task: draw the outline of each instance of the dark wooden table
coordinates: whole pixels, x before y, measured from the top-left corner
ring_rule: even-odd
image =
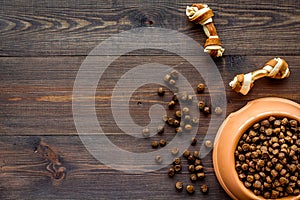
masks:
[[[6,1],[0,0],[0,6],[0,164],[0,199],[176,199],[191,198],[230,199],[219,184],[214,173],[210,154],[203,159],[207,176],[203,182],[198,182],[196,192],[192,197],[185,193],[177,193],[173,187],[177,179],[189,183],[186,169],[172,180],[166,175],[167,167],[153,172],[138,174],[122,172],[109,168],[90,155],[78,136],[72,114],[72,95],[73,85],[79,68],[90,51],[107,38],[123,31],[141,27],[157,27],[176,30],[194,39],[202,45],[206,38],[201,27],[189,22],[185,15],[185,7],[196,2],[188,1],[156,0],[144,2],[140,1],[89,0],[85,1],[45,0]],[[257,1],[249,0],[237,1],[208,0],[206,3],[215,11],[214,21],[223,44],[226,49],[224,56],[214,60],[222,76],[226,90],[227,104],[227,115],[239,109],[253,99],[272,96],[286,98],[300,103],[300,47],[299,43],[300,33],[300,5],[298,0],[278,1],[261,0]],[[171,66],[181,63],[181,57],[171,54],[145,50],[130,53],[122,56],[112,64],[99,83],[96,95],[96,110],[99,121],[110,140],[123,149],[134,152],[144,152],[151,151],[150,140],[135,139],[123,133],[114,122],[110,108],[110,102],[113,88],[121,75],[134,66],[150,62],[156,62]],[[278,56],[284,58],[289,63],[291,75],[288,79],[278,81],[265,78],[256,82],[255,86],[247,96],[238,95],[229,88],[228,83],[237,73],[245,73],[256,69],[269,60]],[[166,105],[165,100],[172,96],[169,91],[163,100],[156,95],[156,86],[147,85],[138,89],[131,98],[131,116],[139,125],[144,126],[149,122],[148,109],[154,102]],[[60,161],[66,169],[66,177],[58,183],[54,181],[53,176],[46,168],[49,161],[34,152],[40,141],[46,142],[60,157]],[[193,86],[204,80],[189,67],[179,66],[177,70],[181,70]],[[197,137],[202,142],[210,117],[202,119]],[[203,183],[209,184],[210,190],[206,197],[200,193],[198,186]],[[170,138],[171,130],[167,128],[165,137]],[[201,97],[209,101],[208,91]]]

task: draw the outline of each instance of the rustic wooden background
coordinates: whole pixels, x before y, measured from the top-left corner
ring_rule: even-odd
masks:
[[[185,7],[195,2],[190,1],[158,0],[145,1],[135,0],[85,0],[32,0],[16,1],[0,0],[0,166],[0,199],[182,199],[188,196],[185,192],[181,193],[174,192],[174,184],[177,179],[188,182],[187,171],[171,180],[166,174],[166,168],[151,173],[141,174],[129,174],[111,169],[102,164],[90,155],[81,142],[76,132],[72,114],[72,90],[77,71],[88,53],[102,41],[120,32],[134,28],[152,26],[178,30],[204,45],[205,37],[202,28],[187,21],[185,14]],[[287,98],[300,103],[300,67],[300,1],[296,0],[262,0],[258,1],[248,0],[234,0],[230,1],[214,0],[205,1],[215,12],[214,20],[220,37],[226,50],[223,57],[214,60],[226,85],[227,103],[227,114],[237,110],[251,100],[268,96]],[[111,91],[118,78],[124,70],[141,63],[155,61],[172,66],[180,62],[180,57],[173,55],[159,55],[160,53],[143,51],[125,55],[115,62],[98,87],[96,104],[98,117],[113,142],[123,148],[134,152],[149,151],[149,140],[136,140],[121,133],[113,122],[109,107]],[[291,77],[281,81],[267,79],[259,80],[249,95],[245,96],[234,93],[226,84],[238,73],[245,73],[255,69],[276,56],[284,58],[290,64]],[[46,142],[60,155],[62,164],[66,169],[66,178],[56,184],[46,167],[48,161],[33,152],[40,140]],[[147,108],[151,105],[151,99],[160,102],[155,93],[156,87],[146,86],[139,89],[132,98],[132,116],[139,124],[144,125],[148,122]],[[218,183],[212,168],[211,153],[203,159],[207,176],[204,182],[210,186],[210,193],[206,196],[201,194],[198,187],[201,183],[197,183],[196,194],[187,198],[230,199]],[[194,86],[203,79],[193,73],[191,68],[186,68],[186,76]],[[200,142],[205,132],[209,117],[203,119],[202,127],[198,135]],[[205,93],[203,97],[209,100],[209,94]],[[144,106],[141,110],[138,101]]]

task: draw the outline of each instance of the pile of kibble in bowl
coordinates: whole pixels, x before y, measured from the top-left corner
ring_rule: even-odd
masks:
[[[296,119],[278,118],[272,116],[259,122],[258,122],[253,125],[242,135],[237,145],[235,152],[235,167],[238,174],[239,178],[243,183],[245,187],[249,189],[256,195],[262,196],[267,199],[273,199],[290,196],[295,196],[300,194],[300,181],[299,177],[300,169],[299,157],[300,147],[300,128],[299,123]]]

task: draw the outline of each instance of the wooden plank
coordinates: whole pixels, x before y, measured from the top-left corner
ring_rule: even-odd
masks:
[[[178,174],[173,180],[166,175],[167,167],[151,173],[131,174],[116,171],[102,164],[90,155],[77,136],[29,136],[25,137],[11,136],[1,136],[0,141],[0,195],[1,199],[26,199],[27,197],[33,199],[129,199],[143,199],[151,197],[151,199],[166,198],[182,199],[188,196],[186,192],[178,193],[175,190],[174,185],[177,180],[181,180],[186,183],[190,183],[187,168],[184,168],[182,174]],[[46,169],[47,162],[34,153],[34,149],[40,139],[46,142],[61,156],[62,164],[66,169],[67,174],[65,179],[55,186],[50,174]],[[195,184],[197,187],[195,197],[202,199],[206,197],[200,193],[200,184],[208,184],[210,188],[209,197],[213,199],[221,198],[224,199],[229,199],[222,190],[215,177],[212,168],[211,153],[203,159],[207,177],[202,181]],[[148,145],[144,146],[136,144],[127,140],[124,144],[132,150],[151,150]],[[111,137],[112,141],[120,141],[126,139],[124,136]],[[186,167],[186,161],[182,165]]]
[[[201,44],[204,44],[206,38],[200,26],[196,26],[188,21],[185,15],[185,7],[192,3],[188,1],[161,1],[157,0],[144,2],[131,0],[127,1],[113,1],[109,0],[98,2],[91,0],[82,2],[78,1],[53,1],[47,0],[35,1],[2,1],[0,17],[0,56],[32,56],[87,55],[93,48],[106,39],[123,31],[134,28],[151,26],[177,30],[191,37]],[[236,0],[228,2],[218,1],[206,1],[216,13],[214,19],[221,39],[226,51],[225,55],[300,55],[300,49],[296,39],[300,37],[300,8],[299,1],[291,0],[286,2],[265,0],[257,2],[246,0],[242,2]]]
[[[0,58],[1,67],[0,72],[1,85],[0,102],[1,109],[0,114],[0,130],[2,135],[35,135],[46,134],[59,135],[72,134],[76,133],[72,113],[72,97],[73,85],[79,68],[85,57],[32,57],[24,58],[14,57],[10,58]],[[234,56],[218,60],[217,59],[216,64],[222,76],[227,96],[227,114],[237,110],[251,100],[268,96],[273,96],[291,99],[299,103],[299,81],[298,76],[300,70],[297,66],[300,61],[300,56],[285,57],[290,66],[291,72],[291,76],[285,80],[272,80],[267,78],[257,81],[253,89],[247,96],[243,96],[232,91],[228,85],[229,81],[238,73],[246,73],[256,69],[272,57],[267,56],[255,57]],[[116,133],[120,132],[114,122],[110,108],[112,91],[120,77],[128,70],[138,65],[146,63],[157,62],[170,66],[174,66],[179,63],[184,62],[176,68],[186,77],[194,88],[199,82],[203,82],[203,78],[190,66],[181,57],[167,56],[125,56],[117,60],[111,65],[103,75],[99,83],[96,95],[96,110],[101,124],[107,132]],[[139,125],[144,126],[149,122],[148,109],[151,105],[156,104],[166,105],[167,101],[171,99],[172,93],[169,91],[163,99],[157,96],[156,91],[157,85],[146,85],[135,92],[131,99],[130,107],[131,111],[131,116]],[[208,90],[203,94],[198,96],[199,100],[211,101]],[[219,89],[209,88],[210,92],[218,92]],[[208,123],[210,117],[202,119]],[[143,106],[138,105],[139,102],[143,103]]]
[[[194,2],[187,1],[155,0],[148,1],[124,0],[85,1],[63,0],[39,0],[10,1],[0,0],[0,162],[0,199],[150,199],[178,199],[191,198],[230,199],[218,183],[213,170],[211,152],[203,160],[207,177],[203,182],[196,183],[196,194],[190,197],[186,192],[177,193],[174,188],[175,181],[179,180],[190,183],[186,167],[187,163],[183,162],[184,172],[171,179],[166,175],[167,167],[150,173],[136,174],[117,171],[100,162],[89,153],[78,136],[74,122],[72,110],[72,92],[75,79],[80,66],[90,51],[105,39],[127,30],[142,27],[158,27],[176,30],[189,36],[202,45],[206,38],[201,27],[187,21],[184,8]],[[300,49],[296,39],[300,37],[300,1],[295,0],[279,1],[260,0],[259,2],[250,0],[236,1],[207,0],[206,2],[215,12],[214,20],[223,44],[226,49],[225,56],[214,60],[223,80],[227,97],[226,115],[239,109],[251,100],[268,96],[287,98],[299,103]],[[156,135],[150,139],[138,138],[125,134],[114,120],[111,109],[111,94],[118,80],[129,70],[139,65],[154,62],[176,67],[188,80],[194,89],[199,82],[203,82],[205,74],[199,73],[184,59],[169,52],[146,49],[129,53],[115,60],[104,73],[99,82],[96,95],[96,111],[99,123],[109,140],[119,147],[130,152],[138,153],[154,151],[150,146],[151,141],[163,138],[169,143],[174,137],[174,129],[167,126],[163,136]],[[287,80],[264,79],[257,81],[251,92],[246,96],[238,95],[229,88],[228,83],[237,73],[245,73],[256,69],[275,56],[283,56],[290,65],[291,75]],[[156,95],[157,84],[147,84],[135,91],[130,100],[130,116],[123,117],[131,117],[139,126],[146,126],[149,121],[149,108],[155,104],[165,105],[172,95],[169,90],[163,98]],[[46,167],[49,162],[34,152],[40,140],[47,143],[59,155],[62,166],[66,168],[66,178],[61,181],[56,180]],[[199,142],[196,147],[190,147],[191,150],[198,150],[207,132],[207,124],[212,122],[212,138],[219,125],[209,116],[201,115],[197,137]],[[222,88],[215,85],[196,98],[210,103],[211,94],[218,94]],[[208,184],[211,190],[206,197],[200,193],[199,186],[203,183]],[[118,103],[125,106],[126,102],[117,96]],[[109,153],[109,149],[103,149],[103,154]]]

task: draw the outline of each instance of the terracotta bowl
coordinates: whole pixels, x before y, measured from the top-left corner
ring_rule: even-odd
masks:
[[[250,102],[244,107],[238,111],[229,115],[220,127],[216,137],[213,153],[213,162],[216,175],[220,183],[229,196],[234,199],[240,200],[265,199],[261,196],[256,196],[251,190],[247,189],[239,179],[235,169],[234,152],[240,138],[243,133],[252,125],[256,122],[268,117],[271,116],[292,118],[300,121],[300,105],[290,100],[279,98],[262,98]],[[292,196],[281,198],[283,200],[300,200],[300,195],[296,196]]]

